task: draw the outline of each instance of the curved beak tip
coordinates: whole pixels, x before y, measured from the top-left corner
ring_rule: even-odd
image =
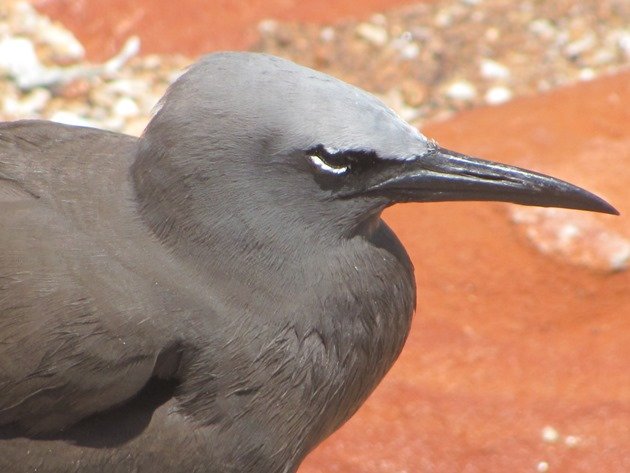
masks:
[[[621,213],[614,207],[606,201],[596,196],[598,201],[596,208],[590,209],[591,210],[597,212],[613,215],[617,216]]]

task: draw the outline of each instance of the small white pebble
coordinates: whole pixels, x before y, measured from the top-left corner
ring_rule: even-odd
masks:
[[[0,70],[15,78],[27,76],[31,76],[38,73],[43,67],[38,58],[32,41],[28,39],[19,37],[8,37],[0,40]]]
[[[554,37],[556,33],[556,29],[550,21],[546,19],[536,19],[530,23],[529,27],[530,31],[545,40],[549,40]]]
[[[626,239],[625,245],[618,241],[617,249],[609,258],[609,268],[613,271],[622,271],[627,269],[630,265],[630,243]]]
[[[619,46],[623,51],[626,57],[630,57],[630,31],[623,31],[623,30],[618,33],[617,42]]]
[[[31,116],[42,111],[51,99],[51,93],[48,89],[40,88],[35,88],[29,93],[23,95],[21,100],[17,100],[12,97],[6,97],[4,100],[4,104],[3,108],[5,112],[18,116]]]
[[[544,461],[541,461],[537,463],[536,467],[536,471],[542,473],[546,472],[549,470],[549,466],[548,462]]]
[[[571,42],[565,48],[565,54],[570,57],[576,57],[589,50],[592,49],[596,42],[596,36],[592,33],[586,35],[579,39]]]
[[[108,83],[104,86],[105,90],[109,93],[127,96],[142,96],[146,91],[146,81],[135,79],[118,79]]]
[[[20,101],[16,97],[8,96],[7,97],[3,97],[0,103],[2,108],[2,112],[7,114],[16,116],[25,115],[22,110]]]
[[[78,126],[82,126],[95,128],[99,128],[101,125],[79,116],[71,112],[65,111],[55,111],[49,118],[51,121],[68,125]]]
[[[487,40],[493,42],[500,38],[500,31],[498,28],[494,27],[490,27],[485,31],[484,36]]]
[[[450,11],[446,9],[438,11],[434,18],[435,24],[439,27],[445,28],[451,26],[453,19],[452,15]]]
[[[382,27],[374,24],[368,23],[361,23],[357,28],[357,34],[364,39],[369,42],[376,46],[384,46],[388,39],[388,34],[386,30]]]
[[[335,30],[331,27],[325,27],[321,30],[320,35],[320,39],[325,42],[330,42],[334,40],[335,36]]]
[[[54,25],[49,25],[49,26],[40,30],[41,40],[51,46],[56,53],[64,57],[76,60],[80,60],[84,57],[85,53],[84,47],[82,45],[70,31]]]
[[[472,100],[476,97],[477,93],[475,86],[470,82],[463,80],[459,80],[452,83],[447,87],[446,91],[446,95],[452,99],[466,101]]]
[[[411,43],[407,44],[401,48],[400,53],[401,57],[408,60],[416,58],[419,54],[420,52],[420,48],[418,44],[414,43]]]
[[[616,56],[616,52],[611,49],[599,49],[593,56],[591,60],[591,64],[602,65],[614,63]]]
[[[549,443],[554,443],[558,441],[559,439],[559,434],[557,430],[553,427],[551,426],[546,426],[542,429],[541,433],[541,436],[543,441]]]
[[[570,244],[573,240],[581,234],[581,231],[576,224],[567,223],[560,228],[558,234],[558,241],[560,245],[566,245]]]
[[[404,41],[408,43],[412,42],[414,38],[413,37],[413,33],[412,35],[411,31],[404,31],[400,36],[400,40]]]
[[[584,68],[579,71],[579,75],[578,76],[581,81],[588,81],[593,80],[596,76],[596,75],[595,71],[591,68]]]
[[[507,79],[510,75],[510,71],[507,67],[500,63],[493,60],[483,58],[480,63],[480,73],[484,78],[489,79]]]
[[[262,34],[271,34],[275,32],[277,30],[278,26],[278,22],[272,19],[266,19],[261,21],[260,21],[258,25],[258,31]]]
[[[491,105],[496,105],[504,103],[508,101],[513,97],[513,93],[509,88],[502,86],[496,86],[489,89],[484,96],[485,102]]]
[[[124,117],[130,117],[137,116],[140,112],[139,108],[136,102],[132,99],[128,97],[120,97],[115,103],[113,107],[113,111],[117,116]]]

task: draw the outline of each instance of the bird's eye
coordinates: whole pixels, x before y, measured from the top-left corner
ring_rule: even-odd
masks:
[[[341,175],[348,173],[351,169],[352,163],[350,159],[342,152],[338,152],[330,151],[320,145],[317,148],[310,151],[307,155],[309,160],[319,171],[330,174]]]
[[[308,156],[308,157],[312,163],[320,170],[324,172],[338,175],[344,174],[349,171],[349,166],[347,165],[336,166],[328,163],[323,158],[316,154],[312,154]]]

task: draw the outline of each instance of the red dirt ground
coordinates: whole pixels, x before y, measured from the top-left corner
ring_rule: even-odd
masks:
[[[630,471],[630,272],[605,275],[539,254],[510,220],[503,204],[451,203],[398,206],[385,215],[405,244],[415,263],[419,292],[419,306],[412,333],[398,363],[360,412],[307,459],[300,473],[419,472],[533,472],[547,464],[550,472],[597,472],[620,473]],[[630,113],[630,73],[603,79],[497,107],[473,110],[449,121],[428,127],[423,131],[450,149],[553,173],[606,196],[622,213],[622,217],[597,217],[612,228],[630,237]],[[40,0],[35,3],[76,31],[94,60],[111,54],[127,35],[141,34],[145,51],[195,53],[218,48],[242,48],[252,40],[257,19],[268,17],[329,21],[356,13],[354,1],[319,1],[316,8],[295,0],[239,2],[213,2],[221,8],[206,7],[201,17],[194,7],[202,1],[149,2],[108,1],[107,12],[99,11],[97,0]],[[363,0],[361,15],[404,1]],[[549,424],[561,434],[556,443],[542,441],[541,430]],[[574,436],[574,446],[567,445],[566,436]]]

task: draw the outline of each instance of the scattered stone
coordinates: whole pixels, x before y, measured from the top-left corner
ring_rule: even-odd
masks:
[[[576,447],[581,441],[579,437],[573,435],[569,435],[562,437],[561,436],[557,429],[551,426],[545,426],[541,431],[541,436],[542,440],[546,443],[553,444],[557,443],[561,440],[566,447],[572,448]]]
[[[134,100],[128,97],[120,97],[115,103],[113,107],[114,113],[119,116],[125,118],[137,116],[141,112],[138,106]]]
[[[596,36],[592,33],[590,33],[570,43],[565,47],[564,51],[567,56],[571,58],[576,58],[582,54],[590,50],[595,46],[596,42]]]
[[[82,126],[96,128],[100,127],[98,123],[94,122],[69,111],[62,111],[60,110],[53,113],[48,119],[54,122],[70,125],[77,126]]]
[[[260,32],[264,34],[271,34],[275,33],[278,27],[278,22],[272,19],[267,19],[260,22],[259,21],[258,28],[259,32]]]
[[[480,72],[481,76],[487,79],[508,79],[510,75],[509,69],[505,66],[495,61],[485,58],[481,60],[480,67]]]
[[[591,68],[584,68],[579,71],[579,75],[578,76],[581,81],[588,81],[593,80],[596,76],[596,75],[595,71]]]
[[[330,42],[334,40],[335,36],[335,30],[331,27],[325,27],[321,30],[320,34],[320,38],[325,42]]]
[[[453,17],[451,11],[447,8],[448,9],[439,10],[435,16],[434,21],[435,25],[441,28],[447,28],[452,25],[453,21]]]
[[[504,103],[508,101],[512,98],[513,94],[509,88],[502,86],[496,86],[489,89],[486,93],[484,97],[485,102],[490,105],[498,105]]]
[[[361,23],[357,28],[357,34],[364,39],[373,45],[379,47],[381,47],[385,45],[388,39],[388,33],[383,27],[379,26],[369,23]]]
[[[467,101],[469,102],[476,98],[477,94],[476,88],[471,82],[464,80],[458,80],[446,85],[445,94],[450,98],[457,101]]]
[[[400,57],[405,60],[410,60],[414,59],[419,56],[420,51],[420,47],[417,43],[412,41],[409,34],[403,35],[392,43],[392,46],[400,52]]]
[[[20,80],[30,82],[34,80],[33,76],[37,74],[43,67],[37,56],[33,42],[29,39],[22,37],[7,37],[0,40],[0,74],[9,76],[17,81]]]
[[[19,98],[9,96],[4,98],[3,106],[5,110],[15,115],[19,115],[25,118],[36,118],[45,108],[51,97],[51,94],[49,90],[42,88],[36,88]]]
[[[499,29],[495,27],[491,27],[487,29],[486,30],[484,34],[484,38],[491,43],[495,42],[496,41],[500,38],[500,34],[501,34]]]
[[[554,427],[550,426],[546,426],[542,429],[541,433],[541,437],[544,442],[549,443],[555,443],[559,440],[560,436],[558,432]]]
[[[617,36],[617,42],[624,54],[628,58],[630,58],[630,30],[619,30]]]

